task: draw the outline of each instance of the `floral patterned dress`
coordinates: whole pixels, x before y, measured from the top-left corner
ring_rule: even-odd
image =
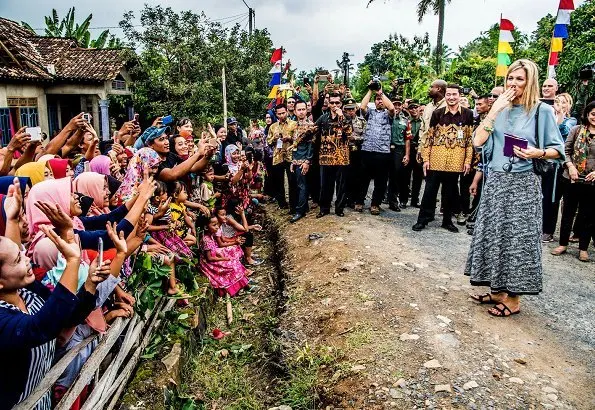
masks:
[[[247,270],[240,261],[243,256],[243,250],[238,245],[220,248],[213,236],[209,234],[205,234],[201,241],[201,250],[205,256],[209,252],[212,256],[229,258],[231,260],[210,262],[204,256],[200,258],[200,268],[220,297],[226,294],[234,296],[249,283],[246,276]]]

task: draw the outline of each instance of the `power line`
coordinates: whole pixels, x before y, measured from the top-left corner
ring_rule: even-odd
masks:
[[[225,20],[229,18],[237,17],[243,15],[247,14],[245,13],[246,12],[235,15],[221,18],[215,19],[209,19],[212,21],[218,21]]]
[[[234,24],[232,25],[238,24],[242,24],[245,18],[246,20],[247,16],[247,13],[243,13],[245,14],[239,17],[228,21],[223,23],[218,23],[220,24],[225,25]]]
[[[245,12],[240,14],[214,19],[207,19],[213,22],[222,22],[221,24],[226,24],[232,21],[240,20],[249,14]],[[120,29],[120,26],[97,26],[95,27],[88,27],[88,30],[95,30],[116,29]],[[33,31],[45,31],[46,27],[42,28],[34,28]],[[143,27],[140,23],[139,25],[133,25],[129,27]],[[228,21],[224,22],[221,21],[230,19]]]

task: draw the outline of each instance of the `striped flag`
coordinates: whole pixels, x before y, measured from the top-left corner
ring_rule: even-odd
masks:
[[[515,28],[510,20],[501,18],[500,25],[500,30],[498,46],[496,77],[505,77],[507,72],[508,67],[511,63],[510,54],[514,53],[510,44],[515,41],[512,32]]]
[[[555,78],[556,74],[555,68],[559,63],[559,54],[563,49],[563,39],[568,38],[568,26],[570,23],[570,16],[575,7],[574,6],[573,0],[560,0],[560,2],[551,42],[550,51],[548,62],[548,78]]]

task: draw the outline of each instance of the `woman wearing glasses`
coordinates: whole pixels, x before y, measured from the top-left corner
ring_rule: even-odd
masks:
[[[482,150],[487,163],[488,174],[464,274],[469,275],[472,286],[490,286],[490,293],[472,296],[478,303],[494,305],[487,313],[499,317],[507,317],[520,312],[520,295],[541,293],[542,287],[542,197],[540,179],[534,172],[532,161],[536,159],[556,160],[564,157],[564,145],[552,107],[539,103],[538,68],[531,60],[517,60],[509,67],[506,79],[506,89],[493,104],[491,109],[476,131],[473,142],[475,147]],[[539,145],[536,139],[536,129],[538,134]],[[505,144],[505,133],[509,144]],[[511,147],[510,141],[516,141]]]

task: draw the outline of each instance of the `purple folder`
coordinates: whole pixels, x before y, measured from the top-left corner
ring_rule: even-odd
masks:
[[[515,156],[513,148],[515,146],[524,149],[528,148],[528,140],[516,136],[511,134],[504,133],[504,145],[503,152],[505,157],[511,157]]]

